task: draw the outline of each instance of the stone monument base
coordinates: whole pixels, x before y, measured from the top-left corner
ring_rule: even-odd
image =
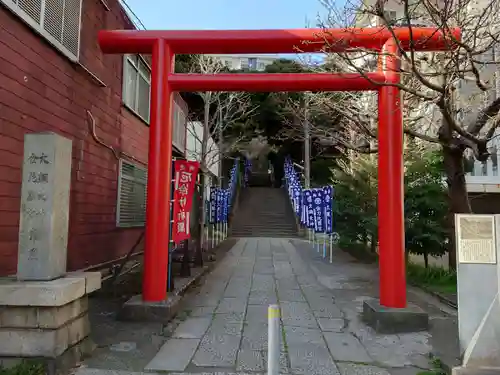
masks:
[[[418,307],[416,306],[410,306],[406,308],[390,308],[380,305],[379,300],[372,299],[364,301],[363,306],[362,318],[364,322],[375,330],[376,332],[386,334],[392,334],[410,332],[415,332],[428,330],[429,324],[428,314]]]
[[[129,321],[158,322],[163,323],[167,323],[176,315],[180,308],[181,297],[170,293],[166,300],[158,302],[144,302],[142,299],[142,295],[138,295],[134,296],[125,303],[118,315],[118,320]]]
[[[48,281],[18,281],[14,278],[8,278],[0,279],[0,359],[37,359],[45,361],[49,368],[62,367],[68,368],[74,365],[85,355],[89,354],[94,347],[90,339],[90,326],[88,316],[88,294],[101,287],[101,275],[98,271],[84,273],[70,273],[59,279]]]
[[[500,373],[500,368],[496,367],[465,367],[459,366],[461,367],[456,367],[452,369],[452,375],[499,375]]]

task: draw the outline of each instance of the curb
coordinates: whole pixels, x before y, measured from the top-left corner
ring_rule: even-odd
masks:
[[[434,348],[431,352],[431,357],[439,358],[440,362],[440,369],[447,375],[452,375],[452,369],[459,365],[461,363],[456,361],[456,359],[445,356],[443,357],[439,351]],[[447,306],[453,309],[457,310],[457,304],[437,292],[435,292],[424,286],[417,285],[409,282],[410,285],[421,290],[425,293],[430,295],[434,297],[442,303]]]
[[[174,290],[174,294],[177,296],[183,296],[186,292],[215,267],[216,260],[215,262],[211,262],[211,264],[203,266],[203,268],[197,270],[196,274],[195,275],[190,276],[189,280],[183,285],[178,289]]]
[[[190,277],[190,279],[182,286],[178,289],[173,291],[175,295],[181,297],[185,294],[199,281],[208,274],[216,267],[220,260],[217,256],[220,255],[224,256],[226,252],[230,250],[236,243],[233,238],[229,237],[220,243],[214,248],[216,257],[215,261],[208,262],[204,265],[202,269],[197,270],[196,274]],[[227,251],[222,251],[225,245],[229,245]],[[235,244],[231,244],[232,241]]]
[[[435,292],[424,286],[415,284],[413,283],[408,283],[412,286],[420,289],[426,293],[431,295],[436,298],[441,302],[449,307],[453,308],[453,309],[457,310],[457,304],[453,301],[452,301],[441,294],[437,292]]]

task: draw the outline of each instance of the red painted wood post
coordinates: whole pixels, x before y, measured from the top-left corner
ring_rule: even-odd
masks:
[[[147,302],[156,302],[164,300],[166,296],[168,264],[169,260],[168,246],[170,235],[170,207],[172,164],[172,92],[168,80],[168,76],[171,72],[174,55],[165,41],[158,39],[153,48],[152,59],[150,121],[147,198],[146,215],[146,231],[144,257],[143,300]]]
[[[403,125],[401,105],[401,94],[399,88],[393,86],[385,85],[380,87],[378,94],[379,106],[378,149],[378,212],[380,300],[381,305],[393,308],[406,308],[405,240],[404,235],[404,181],[403,158]],[[382,69],[386,78],[386,83],[400,83],[400,63],[397,42],[391,38],[386,43],[382,51]]]

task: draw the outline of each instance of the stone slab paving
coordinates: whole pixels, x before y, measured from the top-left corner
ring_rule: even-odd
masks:
[[[338,252],[334,264],[327,264],[305,241],[269,238],[246,238],[239,241],[207,278],[200,288],[186,297],[183,319],[172,329],[163,346],[145,368],[149,372],[164,372],[188,374],[260,374],[266,373],[267,359],[267,306],[271,303],[279,303],[282,312],[280,365],[282,374],[383,375],[415,374],[430,367],[428,354],[431,349],[427,332],[398,335],[379,335],[363,324],[359,316],[363,300],[377,295],[377,270],[358,263]],[[80,369],[77,375],[99,375],[90,369]]]

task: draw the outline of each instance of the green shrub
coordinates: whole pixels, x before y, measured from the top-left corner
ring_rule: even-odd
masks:
[[[359,258],[364,254],[375,254],[378,240],[377,233],[377,191],[376,164],[371,160],[370,156],[363,155],[351,160],[350,165],[342,170],[338,169],[332,171],[333,176],[332,180],[335,190],[334,226],[339,236],[339,245],[342,249],[357,253],[353,255]]]
[[[409,263],[407,266],[407,281],[411,284],[426,287],[436,292],[449,293],[456,293],[456,272],[453,270],[448,270],[441,267],[432,266],[424,267],[420,265]]]
[[[46,373],[44,364],[39,361],[33,360],[23,360],[22,362],[15,366],[9,368],[5,368],[0,366],[0,375],[45,375]]]
[[[414,254],[423,255],[426,267],[428,264],[428,255],[441,256],[445,254],[449,241],[448,237],[447,214],[448,210],[447,195],[443,179],[443,173],[442,158],[440,154],[435,152],[416,152],[408,154],[405,173],[405,244],[407,251]]]
[[[442,176],[442,159],[439,153],[412,148],[408,148],[405,152],[405,245],[408,252],[424,256],[425,264],[428,265],[428,255],[441,256],[446,252],[449,241],[446,219],[448,206],[446,192]],[[336,230],[339,234],[339,246],[352,254],[359,259],[365,256],[374,257],[376,253],[378,244],[377,201],[378,196],[377,165],[376,155],[359,155],[352,158],[349,164],[340,169],[332,170],[332,182],[335,188],[335,208],[334,223]]]

